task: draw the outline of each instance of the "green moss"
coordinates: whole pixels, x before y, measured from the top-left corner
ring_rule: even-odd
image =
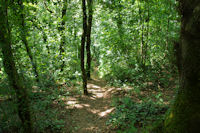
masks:
[[[178,98],[177,98],[175,103],[170,112],[166,117],[164,124],[164,133],[199,133],[200,131],[199,127],[200,123],[200,115],[199,111],[200,109],[200,105],[198,104],[189,102],[189,101],[186,96],[187,95],[181,94],[179,94]]]

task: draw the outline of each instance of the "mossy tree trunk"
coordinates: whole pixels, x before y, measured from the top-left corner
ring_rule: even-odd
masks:
[[[81,42],[81,68],[82,74],[83,86],[84,94],[87,95],[88,95],[87,86],[87,77],[85,67],[85,63],[84,59],[86,58],[84,58],[85,52],[85,46],[87,34],[87,21],[86,6],[86,1],[84,0],[82,0],[82,4],[83,16],[83,30]]]
[[[180,12],[182,16],[181,23],[182,21],[181,30],[181,35],[179,47],[180,57],[177,59],[180,59],[180,86],[175,102],[168,115],[164,123],[164,133],[200,133],[200,0],[179,0],[179,6]]]
[[[26,133],[32,133],[33,129],[32,131],[31,114],[29,108],[29,103],[27,91],[18,73],[16,68],[12,51],[11,41],[11,37],[8,22],[7,11],[8,5],[8,1],[6,0],[1,0],[0,3],[0,30],[0,45],[2,49],[3,59],[4,68],[6,73],[7,73],[9,81],[10,81],[10,85],[15,89],[17,101],[18,111],[19,118],[21,119],[22,127],[24,129],[23,132]]]

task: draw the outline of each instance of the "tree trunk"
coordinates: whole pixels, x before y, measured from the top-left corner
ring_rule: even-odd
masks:
[[[88,19],[87,34],[87,43],[86,47],[87,55],[87,69],[86,67],[87,71],[87,79],[91,79],[90,68],[91,70],[91,49],[90,51],[91,43],[91,31],[92,25],[93,11],[93,0],[89,0],[87,1],[88,5],[88,14],[89,18]]]
[[[87,22],[86,7],[86,1],[84,0],[82,0],[82,4],[83,16],[83,30],[81,42],[81,68],[82,74],[83,86],[84,94],[87,95],[88,95],[87,86],[87,77],[85,69],[85,63],[84,59],[85,49],[85,45],[87,33]]]
[[[21,119],[23,129],[24,129],[23,133],[33,133],[31,120],[31,115],[29,107],[29,103],[27,91],[23,84],[21,79],[18,73],[16,68],[12,51],[11,41],[11,37],[9,29],[7,14],[7,7],[8,5],[7,0],[1,0],[0,3],[0,30],[0,45],[2,49],[3,59],[4,68],[6,73],[7,73],[9,81],[10,81],[10,85],[15,89],[17,101],[18,111],[19,118]]]
[[[181,22],[182,22],[181,28],[180,49],[181,54],[180,83],[180,87],[177,96],[169,114],[166,119],[164,125],[164,133],[200,133],[200,77],[200,14],[200,0],[179,0],[180,4],[179,8],[182,16]]]
[[[145,60],[145,55],[144,44],[145,46],[144,41],[144,23],[142,20],[142,29],[141,42],[141,65],[144,70]]]
[[[62,16],[62,20],[60,28],[61,37],[60,48],[60,52],[61,62],[62,60],[61,68],[60,68],[62,72],[65,64],[65,60],[64,62],[63,57],[64,59],[63,55],[65,51],[64,49],[65,41],[65,37],[64,33],[65,29],[65,21],[64,17],[66,17],[66,12],[67,4],[66,0],[64,0],[63,3]]]
[[[36,62],[34,62],[33,56],[31,50],[28,45],[28,42],[26,38],[27,30],[26,32],[25,20],[25,16],[24,12],[25,13],[23,4],[22,0],[19,0],[20,11],[21,27],[21,38],[23,43],[24,43],[26,50],[31,62],[33,69],[36,79],[37,82],[39,82],[39,75],[37,70],[37,66]]]
[[[166,39],[166,44],[165,49],[168,53],[169,50],[168,48],[169,42],[169,34],[170,24],[170,20],[171,6],[171,1],[169,1],[170,6],[169,9],[168,17],[167,22],[167,26]]]
[[[150,11],[149,4],[149,0],[147,0],[146,4],[144,4],[148,6],[146,7],[147,11],[147,16],[146,20],[145,20],[147,24],[146,31],[146,41],[144,49],[145,48],[144,52],[145,50],[144,55],[144,60],[146,63],[148,59],[150,62],[150,56],[148,56],[148,50],[149,38],[150,34],[149,36],[150,24],[149,26],[150,18]],[[144,68],[145,70],[146,73],[146,67]]]
[[[139,13],[140,21],[138,22],[143,23],[140,25],[142,25],[141,29],[142,33],[140,37],[141,37],[140,53],[140,57],[141,55],[140,60],[140,64],[143,70],[144,70],[145,64],[145,50],[144,46],[145,48],[144,35],[144,20],[142,16],[142,11],[140,3],[140,0],[138,3]]]

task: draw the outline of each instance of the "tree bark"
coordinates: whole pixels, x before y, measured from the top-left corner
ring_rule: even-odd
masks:
[[[140,51],[140,58],[138,58],[139,60],[140,65],[144,71],[145,61],[145,51],[144,46],[145,48],[144,35],[144,20],[142,16],[142,11],[140,3],[142,1],[139,0],[138,5],[139,10],[139,14],[140,22],[139,20],[140,23],[138,24],[142,25],[141,30],[142,32],[140,38],[141,38]]]
[[[149,34],[150,28],[150,24],[149,26],[150,18],[150,11],[149,4],[149,0],[147,0],[145,5],[147,5],[146,9],[147,7],[147,16],[146,20],[145,20],[147,24],[146,31],[146,41],[145,45],[144,49],[145,47],[144,54],[144,60],[145,62],[143,63],[147,62],[148,59],[150,62],[150,55],[148,58],[148,52],[149,38],[150,34],[149,36],[150,32]],[[146,73],[146,68],[144,63],[144,68]]]
[[[31,133],[33,132],[32,128],[31,115],[29,107],[29,101],[27,91],[24,85],[23,84],[21,79],[17,71],[14,60],[12,49],[10,30],[9,30],[7,9],[8,5],[7,0],[1,0],[0,3],[0,30],[0,45],[2,49],[3,59],[4,68],[6,73],[7,73],[10,84],[15,90],[16,94],[18,111],[19,118],[21,119],[23,129],[24,129],[23,133]]]
[[[87,34],[87,22],[86,7],[86,1],[84,0],[82,0],[82,4],[83,16],[83,30],[81,42],[81,68],[82,74],[83,86],[84,94],[87,95],[88,95],[87,86],[87,77],[85,69],[85,63],[84,59],[85,49],[85,45]]]
[[[60,52],[61,62],[62,60],[61,69],[60,67],[61,71],[63,71],[65,63],[66,62],[62,59],[64,58],[63,55],[65,51],[64,49],[65,41],[65,37],[64,33],[65,29],[65,22],[64,17],[66,17],[66,12],[67,4],[66,0],[64,0],[63,3],[62,16],[62,20],[60,28],[61,37],[60,48]]]
[[[21,23],[21,38],[23,43],[24,43],[26,50],[31,62],[33,69],[36,79],[37,82],[39,82],[39,75],[37,69],[37,65],[33,58],[33,56],[31,50],[28,45],[28,42],[26,38],[27,30],[26,32],[25,19],[24,8],[22,0],[19,0],[20,11],[20,15],[21,19],[20,17]]]
[[[87,0],[88,6],[88,14],[89,18],[88,16],[87,34],[87,43],[86,47],[87,55],[87,69],[86,67],[87,71],[87,79],[91,79],[91,73],[90,75],[91,67],[91,48],[90,50],[91,44],[91,31],[92,25],[93,11],[93,0]]]
[[[181,27],[180,50],[181,54],[180,77],[180,87],[176,98],[172,108],[164,123],[164,133],[199,133],[200,131],[199,124],[200,126],[200,0],[179,0],[179,6],[180,12],[182,16],[181,23]]]

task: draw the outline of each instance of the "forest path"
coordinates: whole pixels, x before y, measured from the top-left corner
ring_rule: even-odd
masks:
[[[114,112],[114,107],[111,107],[111,103],[112,99],[111,97],[113,92],[115,89],[114,87],[110,87],[106,86],[106,82],[100,79],[94,78],[93,79],[93,80],[88,81],[88,86],[89,96],[79,95],[74,95],[70,97],[68,97],[67,102],[67,109],[69,110],[66,120],[66,126],[67,132],[72,133],[112,133],[112,131],[110,131],[108,125],[107,127],[106,122],[108,119],[109,115],[113,110]]]

